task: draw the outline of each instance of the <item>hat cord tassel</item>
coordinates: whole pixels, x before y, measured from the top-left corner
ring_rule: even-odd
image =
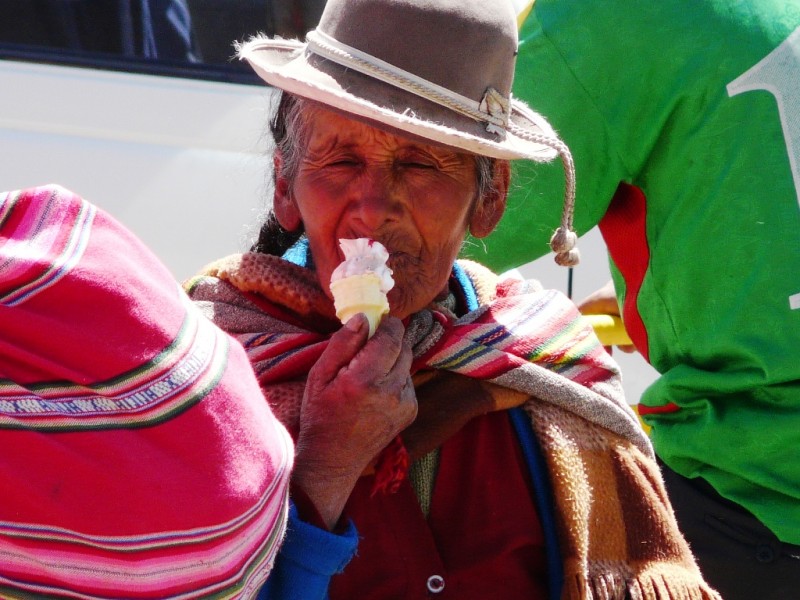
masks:
[[[564,203],[562,212],[561,223],[552,236],[550,242],[551,250],[556,253],[555,262],[562,266],[571,267],[580,263],[580,254],[576,245],[578,237],[573,228],[573,222],[576,180],[574,162],[572,155],[567,145],[559,138],[529,131],[518,126],[510,121],[508,130],[515,135],[530,141],[544,145],[556,151],[562,162],[565,173],[565,182]],[[517,103],[514,107],[525,116],[526,108]]]

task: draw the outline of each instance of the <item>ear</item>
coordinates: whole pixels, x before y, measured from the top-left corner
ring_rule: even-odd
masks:
[[[278,151],[276,151],[273,158],[274,178],[274,193],[273,208],[275,216],[281,226],[286,230],[290,232],[296,231],[301,227],[302,221],[300,213],[291,190],[291,183],[283,176],[282,161],[282,157]]]
[[[470,221],[470,232],[473,237],[480,238],[488,236],[496,227],[505,211],[510,180],[510,163],[505,160],[496,160],[493,179],[493,189],[479,199],[475,210]]]

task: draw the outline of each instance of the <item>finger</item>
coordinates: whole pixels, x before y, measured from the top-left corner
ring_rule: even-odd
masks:
[[[403,360],[406,365],[401,381],[409,374],[411,362],[410,357],[406,357],[404,338],[405,328],[401,320],[395,317],[385,316],[373,335],[348,366],[348,370],[354,373],[362,371],[372,379],[386,380],[395,372],[398,359]]]
[[[576,305],[582,314],[605,314],[618,315],[620,314],[618,302],[617,302],[616,298],[610,298],[591,295]]]
[[[391,343],[395,344],[404,337],[405,328],[402,322],[399,318],[387,315],[386,315],[379,324],[373,337],[371,340],[377,338],[379,342],[382,338],[387,338]]]
[[[333,380],[342,368],[350,364],[367,341],[369,326],[367,318],[363,313],[358,313],[349,319],[343,327],[332,335],[329,343],[312,369],[316,378],[322,382],[329,382]]]
[[[591,293],[587,297],[577,304],[580,311],[585,314],[610,314],[619,315],[619,308],[614,286],[612,281],[608,281],[605,285]]]
[[[391,323],[387,323],[387,327],[391,327],[393,329],[386,334],[391,336],[392,347],[396,349],[396,358],[393,366],[392,371],[400,374],[404,380],[409,375],[413,359],[413,353],[411,343],[405,339],[405,327],[401,320],[393,317]]]

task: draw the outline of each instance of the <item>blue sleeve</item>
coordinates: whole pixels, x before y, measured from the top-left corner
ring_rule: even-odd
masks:
[[[332,576],[343,571],[356,552],[358,541],[358,534],[353,524],[349,523],[347,530],[343,534],[337,535],[311,525],[300,520],[295,506],[291,504],[289,512],[289,518],[286,536],[270,576],[258,596],[258,600],[314,600],[327,598],[328,585]]]

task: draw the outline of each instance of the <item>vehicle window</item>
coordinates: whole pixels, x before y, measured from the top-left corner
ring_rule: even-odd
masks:
[[[256,78],[246,66],[234,59],[233,41],[245,40],[257,33],[301,38],[317,24],[325,0],[0,0],[0,58],[6,58],[180,76],[256,83]]]

